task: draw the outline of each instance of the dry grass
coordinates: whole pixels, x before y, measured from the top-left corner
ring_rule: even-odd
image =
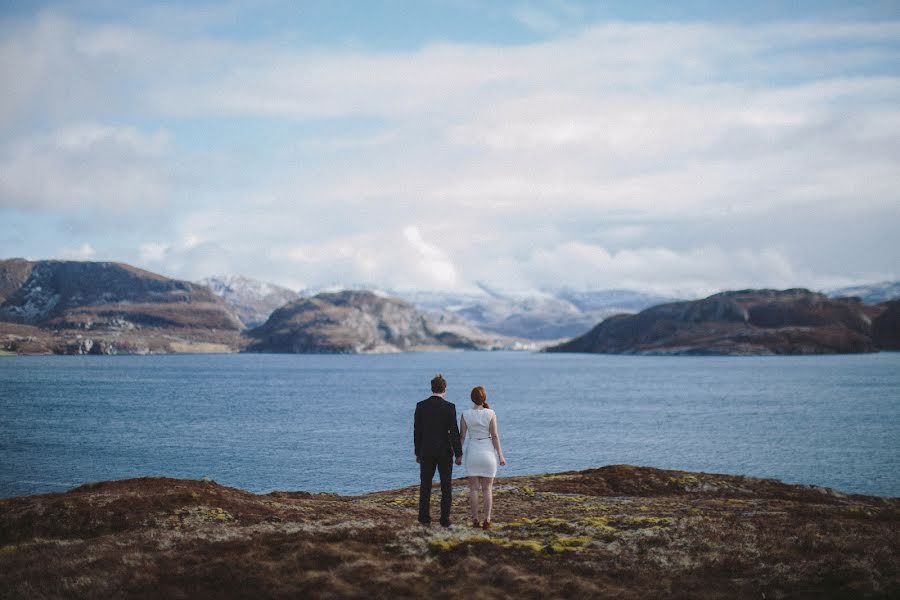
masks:
[[[259,598],[385,598],[425,596],[487,598],[599,597],[632,598],[892,598],[900,594],[900,500],[843,495],[816,488],[786,485],[775,481],[615,465],[587,471],[497,480],[494,528],[488,532],[467,528],[467,489],[461,480],[454,491],[454,529],[422,528],[415,523],[415,487],[355,497],[291,492],[256,495],[212,482],[151,478],[93,484],[64,493],[0,500],[0,598]]]

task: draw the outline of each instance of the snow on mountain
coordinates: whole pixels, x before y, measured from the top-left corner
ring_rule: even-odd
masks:
[[[229,307],[247,328],[255,327],[265,322],[274,310],[294,300],[300,298],[300,294],[284,287],[238,275],[225,275],[205,278],[197,282],[208,287],[215,294],[221,297]]]
[[[507,336],[532,340],[554,340],[573,337],[585,333],[611,314],[632,313],[672,299],[629,290],[612,290],[581,292],[565,289],[518,293],[509,293],[496,290],[485,284],[480,284],[476,291],[459,293],[427,291],[399,292],[394,294],[432,314],[451,313],[482,330]]]
[[[883,282],[823,290],[826,295],[833,298],[853,296],[861,298],[864,303],[871,304],[876,304],[900,298],[900,281],[887,281]]]

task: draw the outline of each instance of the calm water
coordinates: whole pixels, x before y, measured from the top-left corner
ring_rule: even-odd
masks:
[[[508,466],[499,473],[509,475],[587,468],[616,463],[763,476],[869,494],[900,496],[900,354],[758,358],[644,357],[510,353],[416,353],[366,356],[253,355],[70,357],[0,357],[0,496],[59,491],[84,482],[149,475],[202,478],[255,491],[300,490],[358,493],[415,484],[418,475],[412,448],[412,416],[415,402],[427,396],[428,380],[441,371],[449,379],[448,399],[468,408],[468,389],[484,384],[498,416]]]

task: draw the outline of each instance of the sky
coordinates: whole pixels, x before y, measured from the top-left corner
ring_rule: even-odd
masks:
[[[217,274],[239,274],[299,289],[352,284],[400,290],[472,291],[478,282],[512,293],[569,287],[584,290],[623,288],[684,296],[755,287],[818,289],[900,278],[900,2],[628,2],[425,0],[415,1],[52,2],[0,1],[0,257],[122,261],[169,276],[193,280]]]

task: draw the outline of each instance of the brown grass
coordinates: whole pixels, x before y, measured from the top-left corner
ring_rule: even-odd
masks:
[[[422,528],[415,523],[415,487],[354,497],[288,491],[259,495],[205,481],[148,478],[92,484],[63,493],[0,500],[0,597],[7,598],[384,598],[433,596],[439,598],[596,598],[891,598],[900,595],[900,500],[842,495],[818,488],[786,485],[776,481],[616,465],[587,471],[502,479],[495,486],[494,528],[488,532],[467,527],[467,487],[459,480],[454,492],[454,529]]]

